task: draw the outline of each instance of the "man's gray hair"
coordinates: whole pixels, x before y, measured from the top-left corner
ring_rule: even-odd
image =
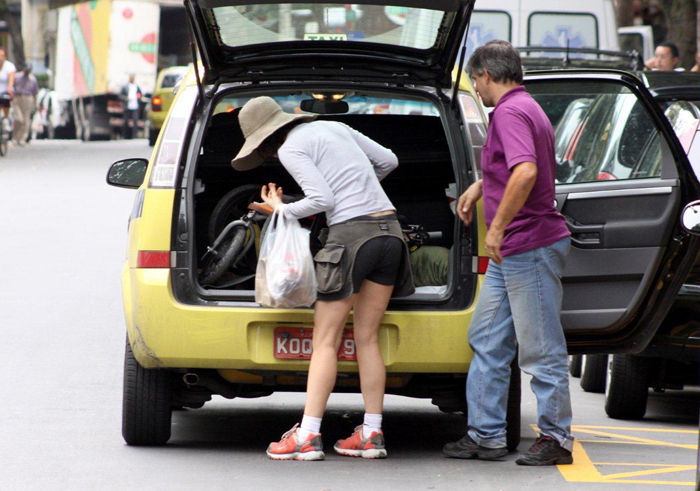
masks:
[[[475,75],[479,76],[483,75],[485,69],[493,79],[497,83],[511,82],[522,83],[523,79],[523,71],[522,64],[519,52],[509,42],[498,40],[494,40],[476,49],[469,59],[467,66],[467,71],[470,76]]]

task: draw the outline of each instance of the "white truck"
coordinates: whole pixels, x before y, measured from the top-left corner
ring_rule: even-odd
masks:
[[[143,93],[152,93],[156,78],[160,21],[160,6],[157,2],[110,0],[94,0],[60,7],[58,14],[55,89],[63,106],[64,120],[71,134],[74,127],[74,136],[85,141],[97,138],[110,138],[121,131],[123,109],[120,94],[122,87],[128,82],[130,74],[134,74],[136,83],[140,86]]]
[[[568,0],[564,2],[560,0],[491,0],[487,3],[477,2],[470,24],[470,28],[464,39],[468,58],[476,48],[492,40],[507,40],[517,47],[543,47],[551,50],[562,48],[561,54],[568,48],[573,52],[577,50],[599,50],[615,52],[627,52],[636,51],[640,56],[639,60],[647,60],[653,56],[654,47],[651,26],[641,26],[616,28],[615,14],[613,0]],[[575,54],[571,56],[584,58],[584,54]],[[527,56],[530,52],[524,51],[522,56]],[[589,54],[588,58],[595,58],[595,55]],[[542,55],[534,50],[536,56]]]

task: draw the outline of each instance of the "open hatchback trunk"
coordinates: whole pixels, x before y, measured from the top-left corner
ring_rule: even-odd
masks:
[[[399,98],[386,94],[369,94],[355,91],[335,93],[343,96],[349,107],[347,114],[321,115],[318,119],[345,123],[393,151],[399,158],[399,167],[381,182],[394,206],[408,236],[411,261],[418,292],[405,300],[412,302],[445,301],[452,293],[453,279],[460,274],[454,269],[458,263],[455,248],[455,234],[459,227],[454,209],[457,186],[455,167],[443,122],[436,106],[427,100]],[[260,201],[260,191],[264,183],[274,182],[283,187],[285,195],[293,199],[302,196],[302,191],[277,159],[272,158],[254,170],[242,172],[232,169],[230,162],[244,142],[238,121],[239,110],[252,96],[237,97],[233,93],[218,100],[204,136],[196,165],[193,232],[196,242],[196,278],[205,295],[248,301],[254,301],[255,280],[254,275],[266,221],[263,216],[254,226],[256,238],[245,255],[224,274],[212,281],[211,271],[217,260],[208,252],[227,225],[245,215],[249,202]],[[302,225],[311,231],[311,248],[314,255],[322,246],[320,239],[326,226],[325,215],[300,220]],[[299,104],[310,97],[302,92],[268,93],[288,112],[299,111]]]

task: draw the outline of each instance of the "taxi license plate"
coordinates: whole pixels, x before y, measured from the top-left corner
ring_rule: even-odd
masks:
[[[285,359],[308,360],[311,358],[313,329],[309,328],[295,328],[279,327],[274,330],[274,357],[280,359]],[[343,333],[341,344],[338,354],[338,360],[343,361],[357,361],[353,331],[350,329],[345,329]]]

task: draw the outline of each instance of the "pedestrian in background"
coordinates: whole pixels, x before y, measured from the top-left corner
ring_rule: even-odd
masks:
[[[131,139],[135,138],[138,129],[140,102],[143,94],[140,88],[135,82],[135,74],[129,75],[129,83],[122,88],[121,95],[124,108],[123,119],[123,128],[122,135],[124,139]]]
[[[655,57],[650,59],[644,64],[647,68],[658,71],[684,71],[684,69],[679,67],[680,59],[680,52],[678,47],[673,43],[665,42],[658,45],[655,50]]]
[[[490,258],[486,275],[469,330],[469,343],[474,353],[467,380],[468,434],[459,441],[445,445],[444,453],[453,458],[498,460],[507,454],[506,429],[507,400],[511,371],[510,366],[518,351],[520,368],[532,376],[531,387],[537,399],[539,437],[531,448],[515,462],[520,465],[556,465],[572,463],[573,438],[570,429],[572,414],[569,387],[567,347],[560,319],[563,291],[561,279],[570,245],[570,234],[564,218],[555,208],[555,179],[556,165],[553,128],[545,112],[522,86],[523,72],[519,52],[505,41],[492,41],[477,49],[469,60],[468,71],[485,106],[492,108],[486,144],[482,151],[483,180],[477,181],[460,197],[457,208],[461,219],[468,225],[472,222],[475,205],[483,194],[485,222],[488,228],[484,246]]]
[[[31,73],[32,67],[28,62],[24,67],[22,72],[16,75],[15,79],[14,90],[15,94],[13,99],[15,107],[14,114],[14,121],[13,136],[17,144],[21,146],[27,141],[28,133],[30,127],[32,115],[37,105],[37,96],[39,88],[36,77]]]
[[[0,97],[0,108],[1,106],[4,114],[4,129],[9,133],[12,129],[9,121],[10,101],[14,93],[14,86],[16,67],[13,63],[7,60],[7,53],[5,47],[0,47],[0,96],[7,94],[7,97]]]

